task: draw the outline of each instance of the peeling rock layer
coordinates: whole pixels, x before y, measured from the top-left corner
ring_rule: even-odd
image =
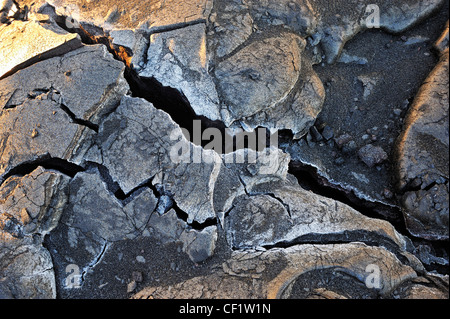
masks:
[[[448,166],[449,160],[449,84],[448,79],[449,53],[448,48],[442,53],[440,61],[436,67],[425,81],[407,115],[404,131],[399,138],[397,152],[398,162],[399,187],[406,191],[402,201],[405,208],[405,217],[410,231],[417,236],[436,239],[448,239],[449,213],[449,170]],[[411,188],[420,188],[415,191]]]
[[[332,65],[341,54],[345,43],[370,26],[369,10],[381,9],[380,28],[393,33],[401,33],[436,11],[443,1],[429,1],[425,8],[420,1],[381,2],[370,9],[361,0],[323,5],[322,1],[220,1],[200,0],[141,2],[137,10],[135,1],[54,1],[50,3],[23,1],[19,4],[2,1],[0,21],[1,51],[6,53],[0,63],[0,298],[32,298],[81,297],[107,290],[132,298],[292,298],[335,299],[358,298],[448,298],[448,276],[428,272],[412,240],[387,221],[368,216],[335,199],[324,197],[302,187],[302,181],[289,173],[291,155],[272,145],[262,150],[242,149],[222,155],[190,142],[179,123],[148,100],[137,97],[129,75],[158,86],[159,90],[175,89],[196,115],[207,122],[250,131],[262,126],[272,131],[289,130],[295,140],[310,132],[316,141],[333,139],[333,133],[313,127],[327,95],[321,80],[312,67],[324,59]],[[412,234],[430,240],[448,239],[448,154],[448,88],[448,28],[435,45],[442,58],[423,85],[410,109],[398,143],[397,174],[407,228]],[[358,151],[359,158],[371,169],[389,159],[385,151],[370,144]],[[368,100],[379,80],[360,76],[364,97]],[[357,151],[351,136],[336,136],[334,140],[345,152]],[[448,260],[427,254],[444,265]],[[19,41],[30,45],[16,46]]]

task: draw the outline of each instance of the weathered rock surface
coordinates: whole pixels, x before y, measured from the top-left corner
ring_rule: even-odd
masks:
[[[62,203],[54,199],[58,189],[64,189],[68,179],[57,173],[45,171],[41,166],[29,174],[22,177],[11,177],[1,184],[0,189],[0,297],[5,298],[46,298],[56,298],[56,286],[51,255],[42,245],[43,236],[53,230],[57,225],[62,212]]]
[[[168,114],[155,108],[152,104],[142,99],[123,97],[121,103],[115,112],[106,119],[100,127],[97,144],[102,158],[100,163],[109,168],[112,179],[118,183],[126,195],[134,189],[150,181],[154,185],[159,184],[163,185],[174,194],[174,199],[182,210],[188,213],[188,222],[198,221],[202,223],[211,218],[215,218],[212,199],[214,188],[214,183],[220,170],[221,162],[219,155],[213,151],[206,151],[192,144],[186,140],[179,126],[174,123]]]
[[[261,247],[269,247],[279,245],[306,242],[322,242],[327,240],[332,241],[353,241],[359,238],[363,241],[371,242],[376,241],[381,245],[392,248],[392,243],[398,250],[405,250],[407,244],[403,236],[397,233],[391,225],[384,221],[367,218],[346,205],[330,199],[316,195],[297,186],[293,185],[278,186],[274,185],[262,184],[253,189],[253,195],[248,195],[237,198],[234,207],[229,213],[226,230],[230,245],[237,249]]]
[[[123,204],[106,189],[106,183],[101,180],[100,173],[95,169],[91,169],[93,171],[80,173],[71,181],[69,191],[68,206],[65,210],[63,222],[70,227],[75,228],[85,234],[93,234],[108,242],[112,242],[129,238],[134,238],[142,232],[156,207],[157,201],[151,189],[147,188],[143,188],[129,203]]]
[[[449,48],[449,22],[448,20],[445,29],[440,38],[436,41],[435,46],[437,50],[439,50],[440,53],[444,53],[445,50]]]
[[[449,64],[448,48],[442,55],[441,60],[422,86],[407,116],[404,131],[399,138],[397,147],[398,187],[406,192],[403,199],[405,219],[410,232],[420,237],[438,239],[448,239],[449,212],[448,208],[449,192],[448,188],[449,172],[449,114],[448,110],[449,92],[448,72]],[[420,188],[416,192],[415,188]]]
[[[366,295],[389,297],[393,290],[406,280],[416,278],[417,274],[411,267],[403,264],[392,254],[383,249],[368,246],[358,243],[342,245],[303,245],[295,246],[285,249],[274,249],[267,251],[237,251],[233,253],[229,260],[224,262],[221,269],[210,275],[192,278],[172,286],[157,286],[146,288],[132,297],[139,299],[175,299],[180,298],[197,299],[201,298],[210,299],[224,299],[228,298],[249,299],[304,298],[314,294],[312,280],[304,277],[313,276],[322,270],[342,274],[347,285],[347,291],[342,289],[342,283],[335,286],[331,285],[325,288],[351,298],[362,298]],[[372,272],[370,265],[378,267],[380,278],[376,284],[378,288],[372,291],[365,286]],[[390,265],[383,264],[382,260]]]
[[[322,106],[324,95],[323,88],[320,81],[309,68],[308,63],[302,60],[302,52],[306,44],[304,40],[290,33],[286,33],[275,37],[270,37],[256,40],[223,61],[217,64],[215,73],[218,83],[218,88],[228,112],[224,113],[223,119],[227,126],[239,120],[245,129],[252,130],[261,125],[271,129],[290,129],[296,134],[302,134],[314,121]],[[306,81],[297,89],[296,85],[300,78]]]
[[[0,297],[3,299],[51,299],[56,297],[56,286],[51,255],[45,248],[34,245],[27,245],[15,246],[8,243],[4,244],[0,243]]]
[[[49,216],[48,208],[51,204],[52,199],[58,188],[62,187],[68,180],[59,174],[45,171],[41,166],[31,173],[22,177],[11,177],[1,184],[0,191],[0,209],[1,241],[6,242],[17,239],[21,239],[36,233],[44,234],[49,232],[58,222],[60,212],[58,212],[59,207],[55,206]]]
[[[219,99],[213,79],[209,74],[209,68],[210,58],[207,50],[206,29],[206,25],[202,23],[175,30],[161,33],[152,34],[150,38],[150,44],[147,53],[147,63],[139,74],[143,77],[154,78],[164,86],[172,87],[177,89],[185,95],[195,112],[199,115],[203,115],[212,120],[217,120],[221,119],[219,107]]]
[[[300,52],[305,46],[304,40],[290,34],[286,34],[279,37],[266,39],[254,42],[224,61],[217,65],[215,73],[219,83],[219,87],[225,98],[225,102],[229,107],[233,118],[242,119],[253,115],[266,108],[271,108],[279,101],[285,98],[293,88],[297,81],[301,70]],[[268,65],[268,61],[274,62]]]
[[[91,260],[102,251],[103,247],[108,246],[115,242],[127,240],[133,240],[143,236],[160,237],[163,243],[174,243],[179,242],[184,245],[184,250],[195,263],[205,260],[213,254],[216,237],[215,227],[206,228],[202,231],[197,231],[189,228],[187,224],[179,218],[173,209],[161,215],[155,211],[161,199],[156,197],[152,190],[148,187],[144,187],[136,191],[125,200],[121,200],[114,196],[112,190],[108,188],[108,182],[104,170],[93,166],[86,172],[78,174],[69,184],[69,193],[64,210],[64,214],[61,222],[64,226],[53,232],[54,236],[67,237],[73,251],[79,251],[75,254],[79,256],[81,251],[85,251],[86,260]],[[97,247],[94,255],[92,251],[92,247]],[[67,260],[71,260],[68,255]]]
[[[0,70],[0,79],[37,61],[56,56],[66,53],[82,46],[81,40],[79,35],[69,33],[58,27],[52,24],[41,24],[36,21],[14,21],[9,25],[0,25],[0,36],[2,40],[0,46],[0,58],[2,62]],[[27,44],[19,46],[14,44],[20,43]]]
[[[248,39],[252,32],[267,26],[285,26],[302,36],[313,36],[315,45],[320,43],[328,63],[335,62],[341,53],[345,44],[357,34],[367,29],[374,28],[381,28],[389,32],[399,33],[404,31],[436,10],[442,5],[443,1],[429,1],[425,7],[421,1],[408,2],[404,1],[387,2],[383,1],[374,1],[371,5],[359,0],[349,1],[336,1],[332,4],[317,0],[307,0],[297,1],[284,0],[275,2],[269,1],[246,1],[244,5],[239,1],[217,1],[213,12],[215,29],[222,39],[218,39],[219,57],[228,54]]]
[[[443,299],[448,298],[448,285],[449,279],[448,275],[446,276],[429,274],[422,277],[415,278],[407,281],[401,285],[395,290],[393,294],[394,298],[400,299]]]
[[[428,272],[432,265],[448,266],[448,256],[434,256],[435,243],[428,239],[448,239],[448,171],[440,142],[448,152],[448,107],[448,80],[442,75],[449,70],[445,34],[433,46],[443,58],[422,88],[407,118],[401,156],[389,157],[389,148],[378,124],[348,132],[340,127],[365,123],[364,115],[352,119],[342,115],[351,100],[363,110],[390,89],[383,80],[383,73],[376,70],[386,60],[375,62],[371,51],[387,33],[368,32],[367,54],[353,53],[350,46],[345,59],[334,65],[348,41],[377,22],[374,14],[380,9],[380,28],[393,33],[403,32],[435,11],[445,1],[377,1],[371,7],[361,1],[243,1],[201,0],[169,1],[126,1],[56,0],[49,3],[25,1],[1,3],[0,33],[9,47],[14,36],[28,39],[35,31],[38,35],[18,61],[9,56],[0,63],[10,71],[0,82],[0,298],[82,298],[91,297],[138,298],[298,298],[325,299],[374,298],[448,298],[448,276]],[[339,196],[321,196],[303,175],[290,175],[296,168],[291,159],[314,158],[309,163],[333,177],[328,161],[342,165],[343,174],[354,177],[353,183],[378,184],[387,200],[395,201],[395,194],[376,175],[390,175],[385,168],[396,160],[400,166],[399,175],[408,230],[426,239],[418,245],[389,221],[375,218],[363,208],[356,210],[338,200]],[[288,140],[288,154],[274,145],[258,152],[249,147],[222,154],[189,141],[190,132],[179,126],[182,120],[173,109],[189,106],[205,124],[248,131],[261,127],[291,131],[281,137]],[[409,50],[433,60],[426,48],[431,46],[428,25],[424,34],[411,34],[399,40],[401,50],[388,54],[387,62]],[[316,121],[322,111],[327,95],[332,102],[335,124]],[[399,124],[403,112],[387,98],[380,114],[391,106]],[[332,82],[346,89],[335,93]],[[353,160],[350,171],[341,161]],[[346,96],[339,104],[333,94]],[[81,45],[81,39],[97,45]],[[397,81],[400,92],[405,79]],[[8,15],[11,7],[20,13]],[[349,181],[338,174],[340,183]],[[409,67],[424,58],[408,62]],[[187,102],[173,105],[175,99]],[[81,35],[69,34],[59,27]],[[418,82],[416,74],[410,82]]]
[[[104,46],[97,45],[84,47],[61,56],[39,62],[0,81],[0,104],[2,108],[0,115],[0,150],[1,156],[0,177],[18,165],[47,157],[76,161],[75,156],[79,147],[82,136],[87,134],[88,127],[93,128],[100,118],[117,106],[121,96],[127,92],[129,88],[123,77],[124,65],[113,59]]]
[[[285,26],[301,37],[313,36],[314,46],[320,42],[329,62],[334,62],[340,54],[345,43],[364,29],[374,27],[371,22],[374,18],[377,26],[392,32],[401,32],[433,12],[442,4],[442,0],[431,1],[424,9],[418,1],[406,4],[401,1],[391,4],[382,3],[368,6],[361,1],[324,6],[320,1],[283,1],[279,3],[249,1],[245,3],[202,0],[190,0],[178,5],[165,2],[152,3],[145,8],[146,16],[130,7],[130,2],[117,1],[112,7],[98,6],[94,8],[90,2],[70,1],[66,8],[58,0],[51,3],[60,17],[73,17],[89,32],[88,24],[99,26],[112,37],[112,44],[125,46],[133,52],[131,61],[141,76],[155,78],[164,85],[175,88],[185,95],[197,115],[204,116],[212,120],[221,120],[228,126],[234,123],[250,130],[262,125],[271,129],[289,129],[298,137],[303,136],[320,113],[324,99],[324,90],[320,80],[310,68],[311,63],[302,53],[306,42],[300,38],[293,40],[294,36],[277,31],[278,27]],[[366,16],[373,11],[376,17]],[[77,10],[68,10],[73,5]],[[294,89],[297,79],[300,83]],[[95,27],[91,34],[96,35]]]

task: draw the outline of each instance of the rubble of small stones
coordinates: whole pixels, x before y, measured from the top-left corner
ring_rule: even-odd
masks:
[[[328,2],[318,0],[242,1],[203,0],[161,1],[33,0],[15,1],[3,0],[0,9],[0,298],[76,298],[197,299],[201,298],[284,299],[448,299],[448,251],[434,251],[448,244],[448,135],[448,24],[438,26],[443,33],[435,38],[407,33],[421,23],[449,17],[440,11],[449,1],[377,1],[371,6],[360,0]],[[382,94],[383,74],[363,69],[379,62],[352,50],[351,40],[384,34],[401,39],[393,46],[418,53],[423,46],[432,47],[437,59],[426,78],[413,80],[421,83],[410,102],[388,106],[392,125],[358,114],[362,126],[346,131],[347,115],[362,112]],[[261,149],[244,148],[222,153],[192,142],[175,114],[185,107],[193,111],[192,120],[249,133],[261,128],[280,133],[280,144]],[[343,93],[349,104],[333,105],[340,80],[325,77],[328,69],[348,72],[353,92]],[[398,216],[371,213],[352,202],[330,194],[332,188],[372,206],[398,210]],[[314,168],[323,193],[311,186],[299,167]],[[139,82],[162,91],[156,104],[136,92],[150,89],[139,86]],[[168,107],[175,100],[165,90],[185,103]]]

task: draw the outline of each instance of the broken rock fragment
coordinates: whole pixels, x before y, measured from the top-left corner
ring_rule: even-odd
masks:
[[[88,131],[95,129],[99,119],[118,105],[121,96],[127,92],[129,88],[123,77],[124,65],[113,59],[104,46],[100,45],[84,47],[61,56],[39,62],[12,75],[0,81],[0,104],[1,108],[0,119],[0,177],[11,169],[23,163],[45,158],[56,158],[76,162],[75,158],[77,151],[81,152],[82,145],[81,141]]]
[[[42,245],[43,237],[55,228],[62,213],[62,203],[56,195],[58,189],[63,193],[68,181],[66,177],[58,173],[46,171],[41,167],[39,167],[32,172],[22,177],[14,176],[7,179],[0,187],[0,298],[6,298],[47,299],[56,297],[56,287],[52,259],[49,253]]]
[[[199,147],[192,144],[186,140],[179,126],[172,120],[168,114],[155,108],[152,104],[142,99],[138,99],[125,96],[117,110],[106,119],[100,127],[97,143],[101,151],[103,164],[109,169],[112,179],[118,183],[126,195],[134,189],[150,181],[155,185],[159,184],[170,190],[174,194],[173,198],[182,210],[188,214],[188,223],[195,221],[202,223],[211,218],[215,218],[212,199],[214,188],[214,183],[220,170],[221,163],[219,155],[213,151],[206,151]]]
[[[388,159],[388,155],[382,148],[378,146],[374,146],[373,144],[368,144],[359,150],[358,154],[360,159],[369,167],[374,167],[374,166],[382,163]]]
[[[224,121],[228,126],[235,122],[240,122],[248,130],[254,129],[261,125],[270,129],[289,129],[295,134],[304,134],[321,110],[324,97],[324,90],[321,82],[310,68],[302,53],[305,47],[305,41],[296,35],[289,33],[284,33],[279,36],[270,37],[256,40],[218,64],[215,73],[218,83],[219,92],[223,98],[222,102],[227,108],[221,113]],[[297,85],[301,78],[302,84]]]
[[[112,242],[120,240],[136,238],[145,228],[151,215],[156,207],[157,201],[151,189],[144,188],[132,197],[134,198],[127,203],[122,203],[107,190],[105,181],[104,183],[97,169],[92,169],[87,172],[79,173],[71,182],[69,186],[70,192],[68,200],[68,204],[65,210],[63,221],[66,225],[77,229],[86,234],[92,233],[108,242]]]
[[[43,167],[39,167],[32,172],[22,177],[18,177],[14,176],[7,179],[0,187],[0,227],[1,241],[6,241],[24,238],[35,233],[45,234],[54,228],[58,223],[61,211],[59,209],[61,204],[56,204],[51,202],[58,188],[63,189],[67,183],[67,178],[60,174],[46,171]],[[52,203],[53,209],[48,210]]]
[[[226,231],[231,246],[240,249],[260,247],[268,247],[305,242],[326,242],[328,237],[330,241],[352,241],[358,238],[366,238],[361,240],[369,242],[376,242],[392,250],[405,251],[407,247],[407,240],[394,229],[392,225],[384,221],[366,217],[344,204],[312,193],[293,184],[282,185],[274,183],[270,184],[261,184],[253,188],[252,195],[242,196],[236,199],[233,209],[228,214]]]
[[[150,38],[150,42],[147,54],[148,59],[147,63],[139,73],[140,76],[147,78],[154,78],[164,86],[175,88],[185,95],[196,114],[205,116],[212,120],[220,120],[219,99],[213,79],[209,74],[209,54],[207,50],[206,29],[206,25],[202,23],[171,31],[152,34]]]
[[[449,152],[449,123],[448,100],[449,88],[448,75],[448,48],[443,54],[440,61],[424,83],[416,97],[408,113],[403,131],[398,140],[396,151],[398,184],[399,189],[406,192],[403,199],[406,223],[410,232],[416,236],[437,240],[448,239],[448,228],[449,212],[448,208]]]
[[[0,25],[0,37],[2,40],[0,44],[0,78],[7,76],[22,68],[24,68],[38,61],[53,57],[58,56],[78,48],[82,46],[80,35],[68,33],[54,24],[42,24],[36,21],[20,21],[16,20],[9,24]]]
[[[41,246],[31,245],[24,245],[16,246],[10,243],[0,243],[0,298],[5,299],[52,299],[56,298],[56,285],[51,255],[46,249]]]
[[[230,258],[223,263],[222,268],[209,275],[188,279],[174,285],[148,287],[134,295],[134,299],[183,299],[214,298],[263,299],[286,298],[306,298],[310,295],[316,294],[314,290],[323,288],[347,298],[389,297],[396,287],[406,281],[417,277],[416,272],[409,266],[402,263],[392,254],[383,248],[367,246],[359,242],[342,245],[300,245],[282,249],[273,249],[266,251],[235,251]],[[331,284],[326,287],[320,286],[325,280],[312,281],[317,272],[320,279],[324,279],[324,271],[329,271],[325,277],[329,283],[334,281],[335,285]],[[371,280],[372,269],[376,269],[379,276],[375,282]],[[338,280],[346,277],[344,284]]]

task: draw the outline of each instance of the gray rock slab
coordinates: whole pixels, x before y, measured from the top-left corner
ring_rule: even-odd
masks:
[[[297,289],[303,290],[316,284],[308,277],[304,282],[303,275],[311,275],[322,270],[338,268],[343,271],[336,271],[331,275],[331,279],[344,274],[349,274],[352,278],[346,292],[339,287],[330,285],[328,289],[339,294],[350,296],[349,291],[355,292],[357,287],[364,287],[362,293],[369,294],[370,289],[375,295],[388,296],[392,293],[394,289],[404,282],[417,277],[416,273],[410,266],[403,264],[393,255],[383,248],[366,246],[360,243],[353,243],[344,245],[303,245],[295,246],[285,249],[275,249],[267,251],[237,251],[213,274],[188,279],[173,285],[150,286],[135,294],[132,298],[139,299],[164,299],[233,298],[256,299],[293,298],[304,298]],[[375,283],[376,288],[367,288],[370,284],[372,268],[377,270],[378,278]]]
[[[212,199],[215,181],[220,170],[221,162],[219,155],[213,151],[206,151],[192,144],[186,140],[179,126],[172,120],[168,114],[155,108],[146,100],[124,97],[116,112],[112,114],[104,121],[100,127],[97,143],[101,151],[102,156],[102,164],[108,168],[112,177],[126,194],[146,182],[151,181],[155,185],[165,185],[174,195],[174,199],[182,210],[189,215],[188,222],[197,221],[201,223],[216,216],[214,211]]]
[[[0,46],[0,59],[2,62],[0,66],[0,78],[13,73],[18,70],[41,60],[66,53],[82,46],[80,35],[69,33],[60,28],[55,24],[41,24],[36,21],[18,21],[16,20],[9,24],[0,25],[0,36],[2,40]],[[14,45],[17,43],[27,44],[22,46]]]
[[[97,124],[100,117],[116,107],[122,95],[128,92],[129,87],[122,75],[126,65],[114,59],[104,45],[86,46],[63,55],[37,63],[30,67],[22,70],[14,75],[0,81],[1,92],[0,101],[2,108],[10,108],[15,105],[19,105],[31,97],[36,97],[39,93],[54,90],[61,96],[60,102],[66,106],[78,119],[87,120]],[[84,88],[89,86],[89,90]]]
[[[302,59],[302,52],[305,46],[305,41],[289,32],[280,36],[256,40],[218,64],[215,73],[218,83],[218,88],[228,112],[222,114],[224,122],[228,125],[241,121],[250,129],[255,129],[259,124],[272,129],[290,129],[296,134],[305,130],[311,119],[305,123],[302,119],[309,116],[315,117],[320,111],[323,99],[320,80],[313,78],[314,74]],[[306,87],[293,91],[302,73],[307,81]],[[291,91],[293,96],[298,95],[290,98]],[[289,103],[294,104],[291,108]],[[287,120],[292,117],[291,121]]]
[[[41,167],[37,167],[33,172],[22,177],[16,176],[11,177],[1,184],[0,189],[0,292],[1,298],[34,299],[51,299],[56,297],[56,285],[51,254],[42,245],[44,236],[52,231],[57,225],[62,212],[62,203],[57,195],[58,191],[64,189],[68,182],[67,178],[58,173],[46,171]]]
[[[56,284],[51,255],[43,246],[25,245],[16,246],[9,244],[0,244],[0,279],[0,295],[2,298],[9,299],[15,298],[20,299],[52,299],[56,298]]]
[[[70,182],[68,204],[64,212],[63,222],[70,227],[75,228],[85,234],[94,234],[107,242],[112,242],[120,240],[135,238],[141,234],[146,226],[157,204],[157,200],[151,189],[145,188],[133,196],[132,200],[126,203],[122,203],[107,190],[106,185],[102,180],[97,169],[92,169],[92,171],[80,173]]]
[[[449,148],[448,75],[448,49],[442,56],[439,63],[431,73],[421,88],[408,112],[405,122],[404,129],[398,140],[396,151],[398,188],[407,192],[403,200],[406,210],[405,216],[410,232],[420,237],[439,239],[444,239],[448,238],[448,191],[449,170],[448,166],[449,158]],[[421,188],[415,194],[409,193],[415,188]]]
[[[95,126],[101,117],[118,105],[121,96],[127,92],[129,88],[123,77],[124,65],[113,59],[104,46],[100,45],[84,47],[61,56],[39,62],[0,81],[0,103],[1,107],[0,120],[0,175],[2,176],[17,165],[46,157],[52,157],[77,162],[75,158],[77,153],[82,153],[82,140],[91,132],[82,121],[88,121]]]
[[[406,251],[407,243],[405,238],[396,231],[392,225],[385,221],[366,217],[348,206],[336,201],[316,195],[297,186],[288,185],[280,187],[268,184],[261,184],[254,188],[250,196],[244,196],[237,198],[227,220],[227,235],[231,246],[240,249],[260,247],[271,247],[277,245],[305,241],[313,242],[315,237],[318,242],[324,241],[326,236],[330,236],[330,240],[336,240],[351,241],[353,236],[360,237],[362,241],[376,241],[387,247],[402,251]]]
[[[212,120],[217,120],[221,119],[219,106],[220,104],[218,95],[215,84],[209,73],[209,66],[210,60],[209,53],[207,49],[206,25],[203,23],[198,24],[175,30],[166,32],[151,34],[149,46],[146,55],[148,59],[147,63],[139,73],[140,76],[148,78],[154,78],[163,85],[175,88],[181,92],[188,100],[196,114],[205,116]]]
[[[68,21],[69,25],[78,23],[84,26],[97,26],[109,31],[116,29],[145,29],[153,31],[182,26],[199,21],[205,21],[211,11],[212,1],[208,0],[161,1],[146,0],[142,1],[133,1],[115,0],[109,3],[105,3],[88,0],[70,0],[66,1],[58,0],[51,0],[47,2],[55,9],[57,15],[71,17]],[[24,5],[28,5],[29,9],[31,3],[35,3],[32,9],[37,11],[44,6],[46,1],[30,1],[26,0],[20,2]]]
[[[45,171],[41,166],[31,173],[22,177],[18,177],[14,176],[7,179],[0,187],[0,230],[2,242],[23,238],[37,233],[42,234],[48,234],[57,224],[61,215],[60,204],[53,203],[52,200],[59,189],[64,189],[68,179],[62,175],[57,173]],[[49,209],[51,205],[53,209]]]

